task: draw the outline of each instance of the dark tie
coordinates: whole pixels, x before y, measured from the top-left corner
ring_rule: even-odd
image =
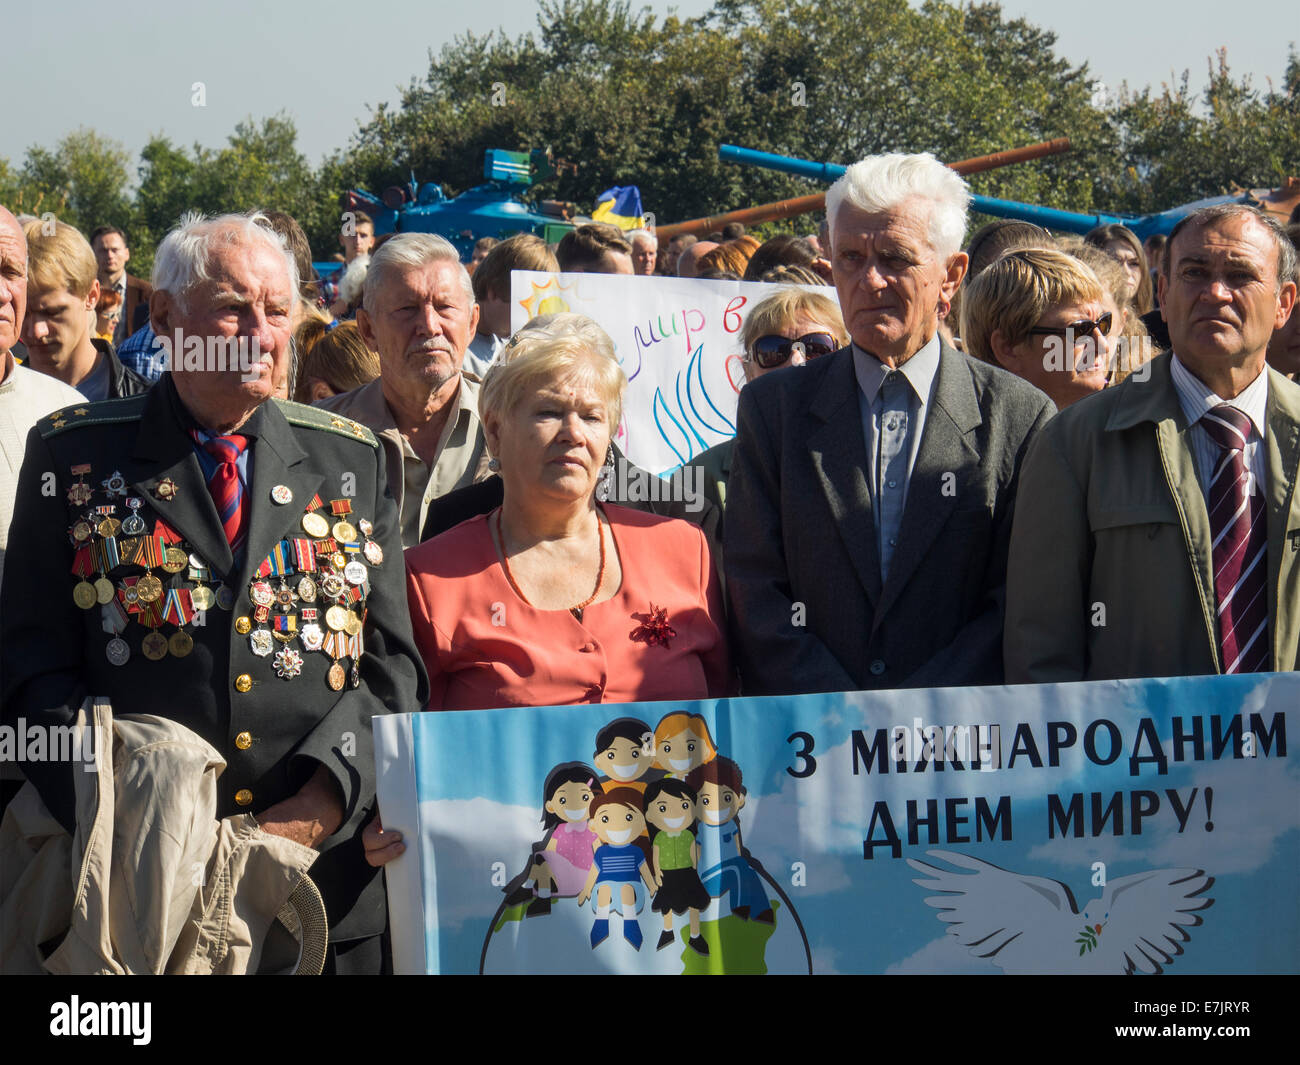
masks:
[[[238,557],[247,532],[248,509],[244,491],[240,482],[237,461],[247,445],[249,438],[239,435],[214,437],[202,443],[203,448],[219,463],[207,482],[233,556]]]
[[[1268,627],[1266,506],[1261,491],[1246,496],[1248,480],[1244,451],[1251,427],[1249,417],[1229,405],[1220,404],[1202,416],[1200,423],[1222,452],[1212,475],[1208,498],[1215,589],[1223,673],[1245,673],[1269,670],[1271,660]]]

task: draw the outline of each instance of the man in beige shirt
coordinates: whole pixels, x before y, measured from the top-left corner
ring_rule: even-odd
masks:
[[[390,488],[399,505],[403,546],[416,545],[430,503],[437,497],[487,477],[487,456],[477,409],[479,381],[461,370],[464,354],[477,328],[479,313],[470,278],[452,244],[439,236],[422,233],[404,233],[387,240],[372,258],[357,322],[363,340],[380,355],[381,376],[363,387],[322,401],[318,405],[368,426],[383,442]]]

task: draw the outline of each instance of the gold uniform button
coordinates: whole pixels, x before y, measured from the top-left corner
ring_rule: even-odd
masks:
[[[236,632],[241,635],[247,635],[251,630],[252,626],[251,619],[246,616],[241,616],[234,623]]]
[[[253,800],[253,795],[251,790],[245,788],[237,791],[235,795],[235,800],[238,805],[243,806],[250,806]]]
[[[236,690],[242,693],[246,693],[251,690],[252,684],[252,679],[250,675],[245,673],[238,676],[234,683]]]
[[[238,749],[242,750],[246,750],[250,748],[252,743],[252,738],[250,732],[245,731],[238,733],[235,739],[235,743]]]

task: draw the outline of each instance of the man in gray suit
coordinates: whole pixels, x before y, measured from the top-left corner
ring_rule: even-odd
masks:
[[[1009,373],[968,358],[942,342],[937,329],[967,268],[961,249],[970,195],[963,180],[930,155],[871,156],[851,167],[827,194],[834,278],[852,345],[801,367],[777,371],[751,383],[741,392],[726,531],[724,559],[737,654],[745,695],[1000,683],[1007,552],[1018,475],[1028,442],[1055,410],[1045,395]]]

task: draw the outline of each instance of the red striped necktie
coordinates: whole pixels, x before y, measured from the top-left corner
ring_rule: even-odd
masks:
[[[1271,660],[1268,625],[1266,505],[1261,490],[1247,495],[1249,479],[1243,454],[1251,429],[1250,418],[1235,408],[1222,403],[1203,415],[1199,422],[1222,452],[1212,475],[1208,498],[1214,580],[1223,670],[1224,674],[1267,671]]]
[[[218,463],[207,483],[234,557],[238,558],[246,535],[249,515],[246,494],[240,481],[237,461],[247,446],[248,438],[242,435],[214,436],[200,444]]]

